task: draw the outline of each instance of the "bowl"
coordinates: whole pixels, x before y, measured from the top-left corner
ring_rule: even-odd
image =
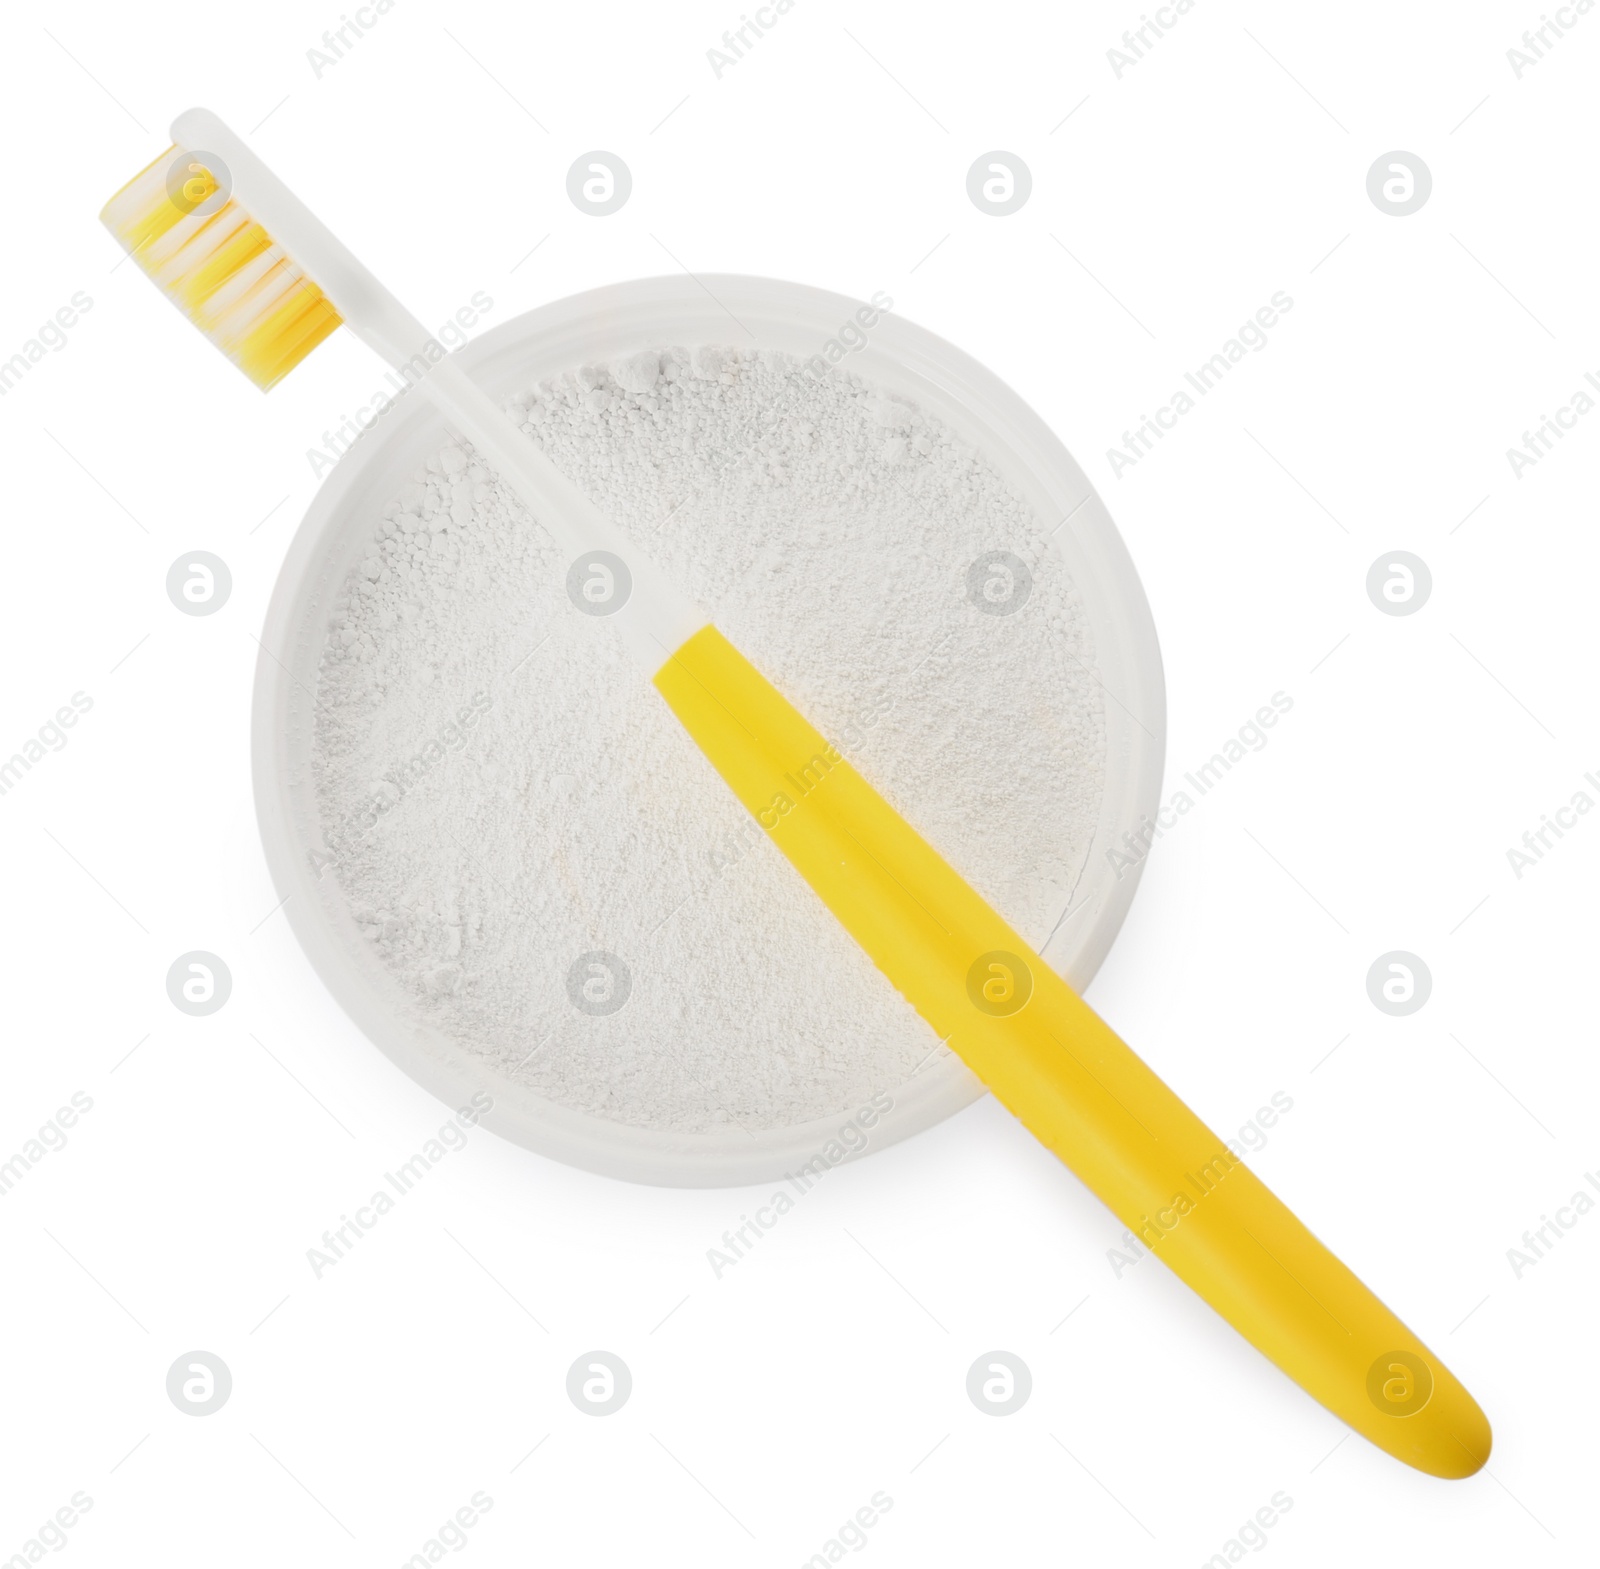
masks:
[[[958,1058],[940,1057],[890,1093],[891,1109],[875,1122],[870,1137],[844,1149],[835,1139],[846,1114],[750,1134],[739,1127],[703,1133],[669,1132],[611,1122],[566,1108],[509,1081],[489,1082],[486,1067],[438,1031],[407,1016],[407,998],[357,927],[335,877],[320,874],[315,854],[323,838],[311,767],[314,703],[329,607],[369,540],[371,520],[447,433],[442,419],[421,396],[400,397],[338,460],[294,536],[268,608],[255,679],[252,722],[253,789],[266,859],[289,923],[318,975],[352,1020],[396,1065],[453,1108],[487,1089],[493,1104],[482,1125],[532,1151],[616,1178],[682,1187],[768,1182],[809,1163],[857,1158],[932,1126],[985,1093]],[[1044,522],[1084,605],[1097,655],[1097,675],[1105,690],[1105,784],[1098,825],[1072,900],[1072,917],[1058,925],[1042,956],[1081,992],[1095,974],[1126,916],[1140,867],[1114,867],[1107,853],[1156,809],[1164,764],[1165,698],[1159,651],[1149,607],[1127,550],[1088,478],[1040,418],[1008,387],[962,351],[889,311],[847,356],[850,370],[928,410],[980,452]],[[810,359],[855,319],[862,302],[807,286],[754,276],[656,277],[612,285],[549,304],[491,329],[458,353],[461,363],[487,391],[502,399],[579,364],[610,362],[645,347],[742,341],[730,315],[762,346]]]

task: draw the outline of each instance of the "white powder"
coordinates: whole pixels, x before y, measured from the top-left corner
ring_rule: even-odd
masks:
[[[468,449],[449,444],[389,504],[333,612],[321,670],[314,773],[326,839],[352,913],[425,1020],[480,1065],[559,1103],[612,1121],[657,1129],[774,1128],[847,1111],[907,1081],[938,1043],[754,824],[626,655],[613,628],[571,606],[553,543]],[[561,376],[507,407],[545,454],[703,605],[724,631],[1033,945],[1042,944],[1067,906],[1085,863],[1103,795],[1104,718],[1083,607],[1027,506],[942,423],[840,370],[819,378],[783,354],[704,347],[655,351]],[[996,551],[1021,559],[1025,575],[979,565]]]

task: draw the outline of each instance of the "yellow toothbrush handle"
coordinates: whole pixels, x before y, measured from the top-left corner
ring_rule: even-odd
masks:
[[[1469,1476],[1487,1461],[1492,1437],[1483,1411],[1443,1364],[1292,1214],[714,627],[691,636],[655,675],[655,684],[706,755],[779,848],[893,984],[1010,1110],[1176,1273],[1267,1356],[1331,1411],[1388,1453],[1432,1475]]]

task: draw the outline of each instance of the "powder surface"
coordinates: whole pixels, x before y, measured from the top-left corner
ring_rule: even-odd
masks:
[[[688,1132],[782,1127],[845,1112],[909,1080],[939,1044],[744,812],[600,619],[573,607],[554,543],[468,448],[452,443],[430,458],[368,528],[370,543],[333,607],[321,669],[312,770],[330,863],[358,923],[403,991],[413,1017],[443,1032],[485,1073],[611,1122]],[[1035,947],[1052,933],[1082,875],[1104,793],[1104,716],[1087,621],[1074,587],[1028,506],[942,422],[840,368],[820,376],[783,354],[705,346],[644,351],[609,366],[580,366],[506,406],[534,443],[699,601],[725,632]]]

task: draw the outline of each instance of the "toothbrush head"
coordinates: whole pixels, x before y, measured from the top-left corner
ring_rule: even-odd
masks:
[[[213,155],[194,155],[174,145],[119,191],[101,211],[101,220],[139,265],[213,342],[263,390],[270,388],[341,324],[341,318],[325,295],[232,195],[229,173]]]

